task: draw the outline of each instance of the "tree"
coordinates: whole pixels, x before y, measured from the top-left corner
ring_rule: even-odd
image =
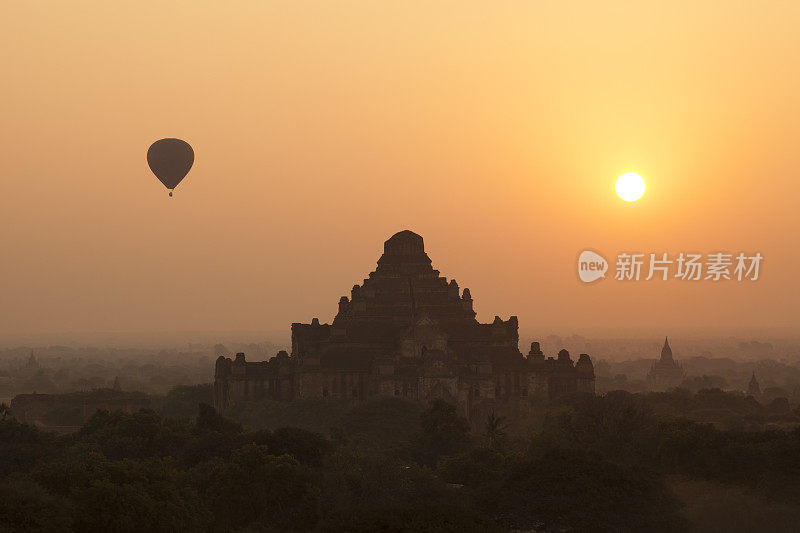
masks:
[[[657,474],[641,467],[628,469],[605,460],[596,454],[578,450],[560,450],[552,449],[514,465],[499,489],[483,495],[475,502],[496,515],[501,524],[510,529],[545,531],[583,531],[587,532],[646,531],[685,531],[687,526],[679,511],[678,504],[665,488]]]
[[[0,531],[38,532],[65,531],[71,530],[73,518],[69,502],[64,498],[50,494],[41,487],[28,480],[13,480],[0,484]]]
[[[38,463],[51,459],[60,452],[58,442],[53,434],[44,432],[32,426],[18,422],[14,417],[0,422],[0,479],[12,473],[26,473]]]
[[[283,427],[271,432],[264,430],[245,436],[257,444],[263,444],[267,446],[271,454],[276,455],[289,454],[300,462],[318,466],[324,456],[331,448],[330,442],[320,434],[293,427]]]
[[[505,417],[501,416],[496,416],[493,409],[486,417],[484,436],[486,439],[488,447],[494,449],[498,449],[505,445],[507,436],[506,431],[507,426]]]
[[[353,509],[334,515],[324,523],[322,530],[329,532],[339,532],[346,533],[362,531],[401,532],[405,531],[456,532],[469,531],[500,532],[505,530],[497,526],[488,516],[482,515],[472,510],[459,507],[422,505],[417,506],[371,509]]]
[[[293,458],[287,455],[277,456],[270,454],[267,447],[254,444],[249,444],[233,452],[229,461],[217,458],[194,467],[191,471],[192,480],[214,515],[213,531],[230,531],[240,529],[257,520],[270,529],[280,529],[291,528],[295,530],[311,529],[317,519],[305,472]]]
[[[166,395],[161,412],[163,417],[168,418],[189,419],[196,418],[200,403],[210,404],[213,400],[213,386],[210,384],[200,384],[198,385],[174,386]]]
[[[165,457],[171,455],[175,455],[175,451],[180,448],[181,443],[187,435],[177,431],[177,426],[165,426],[158,414],[149,409],[143,409],[136,413],[97,411],[77,434],[76,439],[91,445],[113,461],[129,458]]]
[[[225,434],[237,434],[242,432],[243,428],[239,423],[224,417],[216,412],[213,406],[206,403],[200,403],[198,407],[198,415],[196,419],[195,426],[196,432],[200,433],[207,432],[217,432]]]
[[[389,509],[411,507],[452,505],[464,499],[462,495],[429,469],[390,454],[375,453],[375,450],[356,447],[342,447],[335,450],[325,461],[325,467],[315,481],[320,490],[320,509],[328,516],[364,509]]]
[[[99,453],[89,453],[69,461],[58,461],[40,465],[32,474],[33,479],[51,494],[67,498],[74,512],[72,529],[78,531],[117,531],[128,532],[149,531],[158,532],[181,531],[203,531],[211,521],[211,516],[190,485],[186,483],[184,475],[175,470],[168,461],[157,459],[111,461]]]
[[[442,479],[450,483],[465,485],[469,488],[494,484],[506,476],[511,462],[506,456],[491,448],[479,447],[466,453],[443,459],[438,466],[438,472]]]
[[[425,463],[434,464],[441,455],[451,455],[464,449],[470,441],[469,431],[470,427],[466,419],[457,414],[455,406],[440,399],[435,399],[425,411],[421,414],[420,419],[422,431],[418,443],[418,453]]]
[[[542,432],[534,440],[534,447],[588,449],[599,452],[603,457],[611,458],[627,463],[634,463],[657,446],[658,432],[657,420],[642,396],[622,391],[612,391],[601,397],[581,395],[570,399],[570,410],[560,412],[547,418]]]

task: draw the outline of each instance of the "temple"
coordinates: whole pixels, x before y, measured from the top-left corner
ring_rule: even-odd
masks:
[[[649,372],[647,378],[650,388],[654,390],[665,390],[680,385],[685,377],[685,373],[682,367],[674,360],[672,351],[667,339],[665,336],[665,341],[661,351],[660,359],[654,363]]]
[[[748,386],[747,392],[747,396],[751,396],[756,399],[760,398],[761,394],[760,387],[754,372],[753,372],[750,380]]]
[[[534,341],[526,357],[519,350],[518,321],[516,315],[504,320],[496,316],[490,324],[477,322],[470,289],[461,290],[455,280],[448,280],[432,267],[421,236],[406,229],[386,241],[375,271],[339,300],[337,314],[330,325],[315,318],[310,324],[293,323],[291,327],[291,354],[282,351],[268,361],[249,362],[241,352],[232,359],[220,355],[216,362],[214,391],[216,407],[223,409],[238,401],[265,398],[280,400],[307,398],[347,399],[358,402],[381,396],[393,396],[422,401],[441,398],[456,404],[467,417],[496,403],[527,397],[547,400],[563,394],[578,392],[594,393],[595,374],[588,354],[581,354],[576,364],[565,349],[547,359]]]

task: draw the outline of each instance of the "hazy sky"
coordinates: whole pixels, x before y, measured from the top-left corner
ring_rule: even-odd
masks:
[[[406,227],[422,234],[435,267],[471,290],[480,319],[518,314],[523,334],[648,330],[663,333],[689,328],[739,332],[744,328],[797,328],[799,287],[800,3],[796,1],[568,2],[317,2],[292,0],[283,2],[4,2],[0,11],[0,180],[0,334],[99,331],[288,329],[290,321],[331,320],[339,298],[373,269],[387,237]],[[758,282],[579,282],[574,262],[585,247],[613,258],[619,252],[761,252],[765,258]],[[182,137],[195,147],[195,166],[170,200],[144,159],[149,144],[162,137]],[[614,194],[614,180],[625,171],[641,172],[649,185],[644,199],[629,205]]]

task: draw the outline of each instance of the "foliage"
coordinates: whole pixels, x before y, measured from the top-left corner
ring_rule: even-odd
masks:
[[[195,466],[189,474],[214,517],[212,527],[216,531],[229,531],[239,529],[257,520],[274,528],[281,529],[302,528],[303,523],[310,527],[315,522],[314,507],[305,473],[300,467],[298,462],[288,455],[276,456],[271,454],[266,446],[249,444],[233,452],[228,462],[218,458]]]
[[[442,531],[514,529],[544,531],[672,531],[688,529],[675,496],[667,488],[667,480],[695,525],[716,523],[705,517],[713,516],[728,529],[736,528],[723,514],[749,498],[748,512],[765,512],[763,523],[773,525],[800,515],[797,497],[800,492],[800,430],[732,431],[664,413],[662,406],[752,405],[749,401],[718,391],[708,390],[693,394],[687,391],[646,395],[615,392],[599,397],[577,395],[536,407],[541,429],[518,440],[505,434],[505,415],[488,414],[479,435],[471,435],[469,423],[449,404],[438,400],[425,407],[399,399],[386,399],[357,406],[330,420],[336,437],[287,425],[251,430],[200,402],[194,421],[165,418],[150,409],[132,413],[97,411],[76,434],[59,438],[10,418],[0,421],[0,531],[275,531],[298,530],[345,531]],[[714,497],[688,496],[687,480],[710,488]],[[176,404],[199,391],[175,391]],[[752,518],[740,523],[760,523]]]
[[[209,520],[210,516],[193,490],[183,482],[183,476],[167,462],[157,459],[112,461],[98,453],[91,453],[72,461],[43,464],[33,473],[33,479],[52,494],[68,497],[74,506],[73,528],[77,531],[200,531]]]
[[[509,457],[493,449],[482,447],[473,449],[466,453],[445,459],[438,465],[438,471],[441,477],[447,482],[472,487],[483,485],[489,485],[500,481],[507,473],[511,465]]]
[[[44,432],[32,426],[20,423],[15,418],[11,418],[0,421],[0,480],[12,473],[27,472],[38,463],[55,457],[61,451],[58,441],[52,434]]]
[[[264,430],[252,434],[252,443],[266,445],[272,455],[291,455],[300,462],[319,466],[324,456],[330,451],[330,442],[319,434],[292,427],[283,427],[271,432]]]
[[[570,410],[558,412],[546,420],[543,432],[534,439],[534,446],[595,450],[605,457],[629,463],[641,460],[643,452],[653,447],[657,422],[649,407],[641,397],[622,391],[612,391],[602,397],[584,395],[573,397],[571,401]]]
[[[549,449],[538,455],[514,465],[498,490],[487,493],[477,502],[487,511],[499,517],[500,523],[510,528],[552,531],[683,531],[687,525],[678,512],[678,507],[656,476],[642,469],[622,467],[589,452]]]
[[[734,533],[744,533],[758,531],[774,533],[793,533],[797,531],[797,525],[800,521],[800,507],[786,502],[775,501],[755,491],[738,486],[713,482],[699,481],[673,477],[669,481],[669,486],[681,501],[685,502],[684,513],[692,523],[696,531],[722,531]]]
[[[506,418],[502,416],[496,416],[494,411],[492,410],[487,416],[485,423],[485,428],[483,436],[486,440],[488,447],[495,449],[501,448],[505,446],[507,438],[506,430],[507,426]]]
[[[377,508],[413,505],[422,502],[448,502],[451,494],[450,488],[430,470],[415,463],[402,460],[396,457],[364,452],[354,447],[344,447],[337,450],[326,459],[325,467],[320,473],[319,484],[325,509],[340,511],[355,508]]]
[[[212,384],[200,384],[194,385],[175,386],[168,392],[164,400],[161,410],[161,415],[166,418],[183,419],[193,419],[196,415],[200,403],[211,404],[213,401],[213,388]]]
[[[414,507],[368,509],[353,509],[336,515],[327,520],[320,528],[322,531],[347,533],[360,531],[367,532],[381,531],[387,533],[401,533],[406,531],[443,533],[469,531],[499,532],[504,530],[494,523],[490,518],[468,509],[421,505]]]
[[[184,437],[178,428],[166,426],[155,411],[143,409],[136,413],[96,411],[77,434],[78,439],[112,460],[131,459],[139,459],[153,457],[164,457],[173,455]]]
[[[455,406],[440,399],[432,400],[429,407],[422,413],[420,418],[421,432],[417,442],[417,454],[423,463],[431,465],[435,464],[439,457],[457,453],[465,449],[471,440],[469,431],[470,427],[466,419],[457,414]]]
[[[265,400],[239,402],[228,409],[224,414],[228,417],[239,421],[244,425],[253,429],[267,429],[272,430],[280,427],[291,426],[319,433],[325,433],[332,427],[341,425],[343,418],[351,406],[346,402],[322,398],[286,401]]]
[[[205,403],[200,403],[198,407],[198,414],[195,425],[197,433],[210,432],[218,432],[224,434],[237,434],[242,432],[242,425],[221,415],[210,405]]]
[[[38,485],[28,480],[17,480],[0,483],[0,531],[17,532],[37,532],[68,531],[72,525],[73,511],[68,500],[59,496],[53,495]]]

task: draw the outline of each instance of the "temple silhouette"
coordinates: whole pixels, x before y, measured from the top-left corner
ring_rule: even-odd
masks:
[[[336,315],[331,324],[321,322],[315,317],[310,324],[293,323],[291,327],[291,354],[282,351],[268,361],[250,362],[242,352],[233,359],[221,356],[216,360],[214,392],[216,406],[223,409],[240,400],[318,398],[347,399],[358,402],[377,397],[398,397],[423,401],[439,398],[457,404],[466,417],[500,402],[529,397],[547,400],[567,393],[580,392],[594,393],[595,378],[593,365],[588,354],[581,354],[576,364],[565,349],[555,357],[546,358],[535,341],[526,357],[519,350],[518,320],[515,315],[504,321],[497,315],[491,323],[478,323],[469,288],[461,290],[455,280],[449,281],[433,268],[420,235],[407,230],[396,234],[386,241],[376,269],[361,284],[353,286],[349,297],[341,297]]]
[[[761,392],[759,384],[757,380],[754,371],[748,384],[747,395],[757,399],[761,397]]]
[[[654,390],[663,390],[680,385],[685,377],[685,373],[682,367],[674,360],[672,351],[669,345],[667,337],[665,337],[665,341],[661,351],[660,359],[655,362],[651,368],[647,376],[647,380],[650,387]]]

